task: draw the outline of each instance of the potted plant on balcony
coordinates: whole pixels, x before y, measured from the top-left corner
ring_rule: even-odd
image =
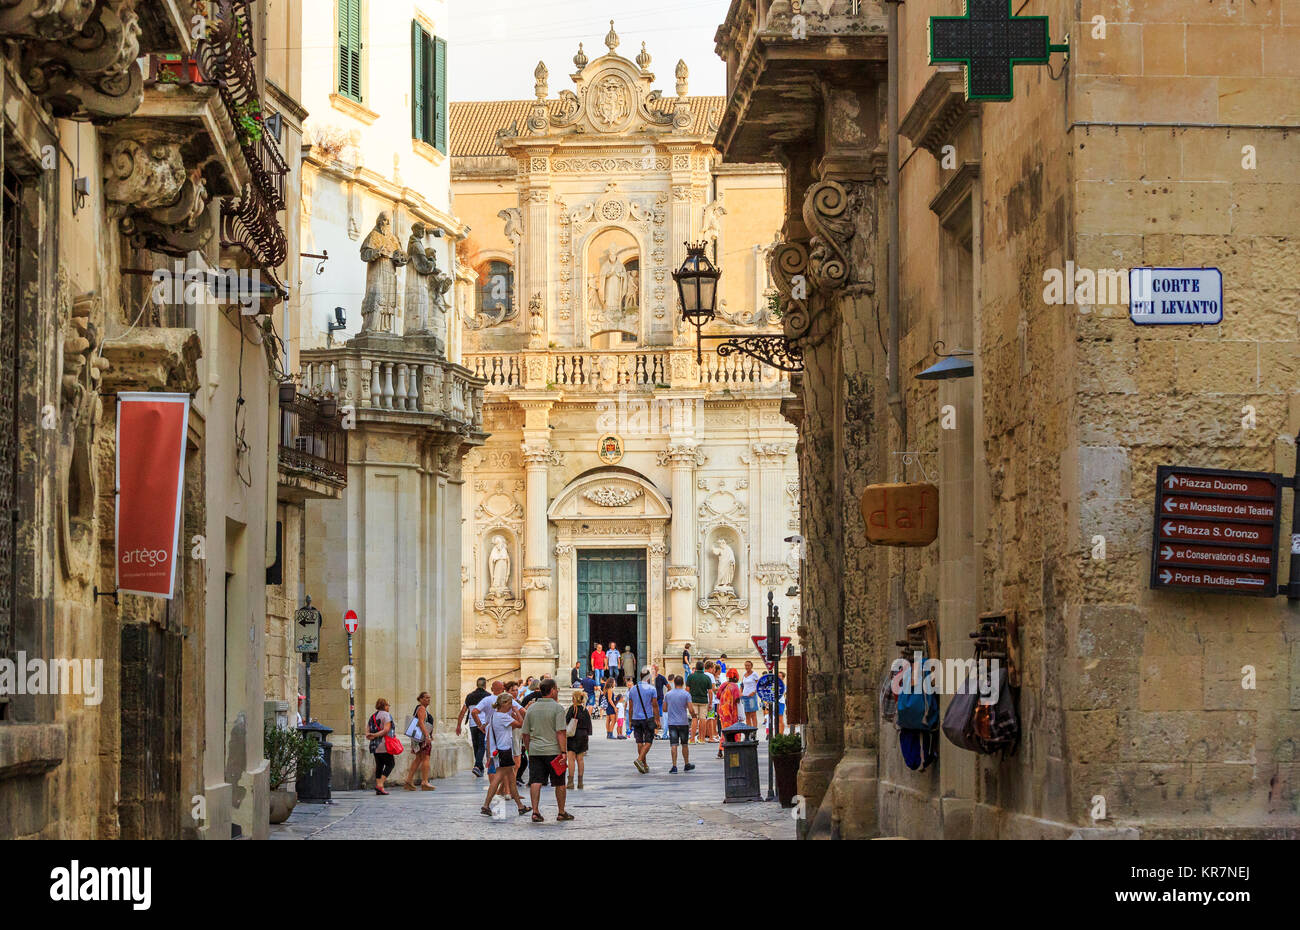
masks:
[[[321,417],[325,419],[332,419],[337,415],[338,409],[338,404],[337,399],[332,391],[326,391],[317,397],[318,412]]]
[[[319,762],[321,749],[316,741],[295,730],[283,729],[277,726],[268,726],[264,733],[264,754],[268,761],[270,797],[270,824],[283,823],[289,816],[296,804],[296,793],[286,788],[286,784],[293,784],[299,772],[308,772]]]
[[[280,406],[291,406],[295,403],[297,394],[297,384],[293,377],[287,377],[280,381],[278,386],[279,394],[279,402]]]
[[[193,58],[187,58],[174,54],[159,55],[158,64],[157,81],[164,84],[195,83],[203,81],[203,77],[197,60]]]
[[[260,102],[254,99],[237,106],[236,111],[236,128],[240,141],[245,144],[254,144],[262,138],[264,128],[262,121]]]
[[[778,799],[781,806],[788,808],[793,806],[793,799],[797,791],[797,776],[802,757],[802,741],[800,735],[790,735],[778,734],[771,737],[768,743],[768,750],[771,757],[774,770]]]

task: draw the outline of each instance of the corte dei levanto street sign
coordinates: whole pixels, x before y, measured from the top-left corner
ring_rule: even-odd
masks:
[[[1129,300],[1131,321],[1138,325],[1217,325],[1223,321],[1223,283],[1221,271],[1216,268],[1131,268],[1129,274]]]
[[[1160,466],[1157,473],[1150,587],[1190,590],[1199,592],[1273,597],[1278,593],[1278,540],[1280,536],[1281,489],[1290,484],[1283,476],[1271,473]]]
[[[929,19],[929,64],[957,62],[965,66],[967,100],[1011,100],[1013,96],[1013,67],[1018,64],[1047,64],[1052,52],[1068,52],[1068,45],[1054,45],[1050,43],[1048,16],[1015,16],[1012,9],[1014,0],[966,0],[965,16],[936,16]]]

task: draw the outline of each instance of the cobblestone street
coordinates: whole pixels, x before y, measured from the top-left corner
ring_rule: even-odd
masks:
[[[547,821],[536,825],[526,816],[511,815],[503,822],[484,816],[479,811],[486,789],[486,778],[475,778],[469,770],[436,782],[436,792],[407,792],[396,782],[387,798],[370,791],[335,792],[333,805],[299,803],[287,823],[271,827],[271,839],[496,839],[524,835],[557,839],[615,839],[638,838],[704,839],[794,839],[795,827],[791,811],[769,802],[723,804],[723,772],[715,744],[691,746],[696,771],[671,775],[668,741],[656,741],[649,757],[650,773],[642,776],[634,769],[635,742],[605,740],[603,732],[595,734],[587,757],[583,790],[569,790],[567,808],[577,819],[557,824],[554,791],[548,788],[542,793],[541,810]],[[759,743],[760,784],[766,797],[767,781],[766,743]]]

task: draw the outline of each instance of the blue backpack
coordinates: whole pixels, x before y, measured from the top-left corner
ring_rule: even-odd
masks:
[[[897,698],[896,725],[901,729],[908,730],[935,731],[939,725],[939,704],[937,694],[924,694],[922,686],[924,675],[914,687],[913,683],[916,666],[910,664],[902,675],[900,692]]]

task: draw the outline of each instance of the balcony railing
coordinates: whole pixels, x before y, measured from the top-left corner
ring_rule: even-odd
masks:
[[[281,469],[310,477],[341,488],[347,484],[347,431],[342,429],[339,417],[326,418],[321,415],[317,401],[309,396],[300,396],[291,404],[280,404],[280,421],[279,460]]]
[[[652,391],[656,387],[690,388],[699,387],[717,391],[767,388],[782,389],[788,382],[781,371],[746,355],[721,356],[711,351],[704,353],[703,363],[696,363],[695,350],[662,348],[630,351],[554,349],[539,353],[479,352],[465,353],[465,365],[479,378],[485,381],[489,391],[547,388],[578,392]]]

